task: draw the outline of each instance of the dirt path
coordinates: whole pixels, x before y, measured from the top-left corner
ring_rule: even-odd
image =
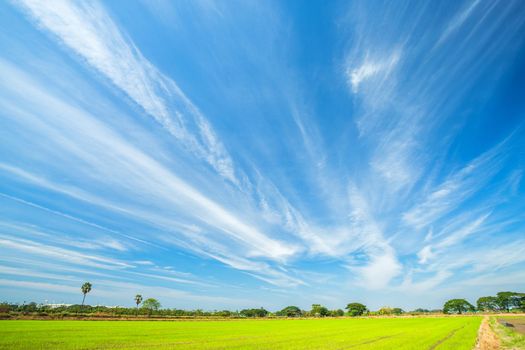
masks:
[[[477,350],[496,350],[500,349],[500,343],[498,338],[490,326],[489,321],[489,317],[485,316],[483,319],[478,332],[478,338],[477,343],[474,349]]]

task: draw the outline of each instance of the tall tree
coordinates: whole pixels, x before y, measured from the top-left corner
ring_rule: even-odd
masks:
[[[265,317],[270,313],[262,307],[258,309],[254,308],[255,309],[244,309],[240,311],[240,315],[244,317]]]
[[[311,312],[310,310],[311,315],[318,317],[320,316],[321,317],[328,316],[330,312],[329,311],[327,308],[319,304],[313,304],[312,307]]]
[[[480,297],[477,301],[477,309],[480,311],[494,311],[498,309],[498,301],[497,297],[490,296],[486,296],[484,297]]]
[[[366,306],[360,303],[349,303],[346,307],[346,308],[351,316],[360,316],[364,314],[367,310]]]
[[[90,282],[86,282],[81,286],[81,290],[83,294],[82,306],[84,306],[84,305],[86,294],[90,292],[92,288],[92,286]]]
[[[137,294],[134,299],[135,299],[136,307],[136,314],[138,314],[138,308],[143,299],[142,295],[138,294]]]
[[[302,315],[302,312],[300,308],[296,306],[288,306],[286,307],[280,311],[279,310],[279,315],[289,317],[298,317]]]
[[[467,301],[464,299],[454,299],[447,301],[444,305],[443,312],[447,314],[454,313],[462,314],[463,313],[469,311],[474,311],[475,307]]]
[[[520,307],[520,301],[521,293],[507,291],[505,292],[499,292],[496,297],[497,299],[497,303],[500,309],[509,312],[511,308]]]
[[[153,312],[158,310],[161,306],[160,302],[157,300],[153,298],[149,298],[145,300],[144,300],[142,304],[142,306],[143,308],[148,310],[148,314],[151,315]]]

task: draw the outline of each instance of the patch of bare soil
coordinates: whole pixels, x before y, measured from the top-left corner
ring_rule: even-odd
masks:
[[[507,318],[503,319],[498,319],[498,322],[504,326],[509,328],[516,332],[523,334],[525,334],[525,319],[523,318]]]
[[[478,350],[495,350],[500,349],[500,342],[497,336],[494,332],[490,326],[488,317],[484,317],[481,324],[478,332],[478,336],[477,343],[475,349]]]

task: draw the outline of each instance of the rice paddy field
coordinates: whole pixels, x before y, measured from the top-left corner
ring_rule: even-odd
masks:
[[[0,349],[195,349],[419,349],[452,349],[456,350],[473,349],[482,317],[437,317],[435,318],[388,318],[269,320],[182,321],[56,321],[16,320],[0,321]]]

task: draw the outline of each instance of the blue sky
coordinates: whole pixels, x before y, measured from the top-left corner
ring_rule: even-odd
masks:
[[[315,302],[337,309],[355,300],[374,308],[388,305],[406,308],[439,307],[449,298],[464,297],[472,300],[504,290],[525,290],[525,208],[523,174],[525,163],[525,10],[520,1],[351,1],[192,1],[76,2],[22,0],[0,3],[0,300],[80,303],[80,283],[90,281],[94,287],[87,300],[90,304],[132,305],[135,293],[158,298],[165,307],[219,309],[263,306],[275,310],[291,304],[306,308]]]

